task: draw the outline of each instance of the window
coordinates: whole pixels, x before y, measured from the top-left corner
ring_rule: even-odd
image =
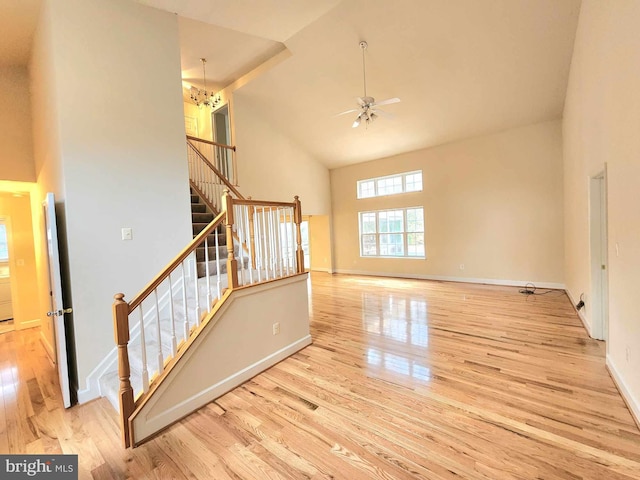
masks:
[[[415,171],[413,172],[408,172],[395,175],[362,180],[357,182],[357,198],[359,199],[390,195],[408,192],[422,191],[422,171]]]
[[[360,249],[362,257],[414,257],[425,258],[424,231],[424,222],[423,207],[410,207],[410,208],[364,212],[359,212],[360,240]]]

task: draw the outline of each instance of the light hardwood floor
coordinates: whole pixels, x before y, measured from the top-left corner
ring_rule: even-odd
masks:
[[[640,479],[640,434],[604,366],[604,344],[588,338],[567,297],[560,292],[530,298],[519,294],[517,288],[453,283],[313,274],[311,284],[312,335],[315,343],[205,407],[134,450],[122,450],[114,410],[103,398],[65,411],[61,406],[55,371],[49,363],[35,331],[13,332],[0,336],[0,378],[3,396],[0,405],[0,453],[78,453],[81,479],[274,479],[278,478],[399,479]]]

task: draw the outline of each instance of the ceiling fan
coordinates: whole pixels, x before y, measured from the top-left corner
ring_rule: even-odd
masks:
[[[353,113],[357,113],[356,118],[352,125],[352,128],[356,128],[363,122],[367,125],[376,120],[380,116],[390,116],[392,115],[377,108],[382,105],[387,105],[397,103],[401,101],[400,99],[396,97],[376,102],[373,97],[367,96],[366,85],[365,52],[368,46],[367,41],[361,41],[359,45],[362,51],[363,65],[363,73],[364,95],[357,98],[358,107],[335,115],[338,116]]]

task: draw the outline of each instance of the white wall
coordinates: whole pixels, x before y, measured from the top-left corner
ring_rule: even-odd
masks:
[[[607,167],[609,311],[608,363],[627,393],[627,400],[635,406],[636,416],[640,418],[640,322],[637,305],[640,264],[640,209],[638,201],[638,188],[640,184],[640,136],[637,129],[640,124],[640,36],[637,29],[640,24],[640,2],[633,0],[602,1],[598,0],[583,0],[575,44],[563,121],[565,197],[565,271],[567,289],[575,299],[584,291],[586,298],[586,320],[590,324],[592,320],[590,304],[591,281],[590,275],[589,216],[589,178]]]
[[[259,115],[250,98],[243,95],[241,89],[234,92],[232,102],[232,121],[234,125],[234,142],[237,147],[236,157],[238,164],[240,191],[243,195],[261,200],[292,201],[296,194],[301,198],[303,215],[329,214],[331,208],[328,169],[275,128],[273,124]]]
[[[38,177],[44,191],[50,187],[59,193],[61,225],[66,234],[62,243],[68,254],[68,278],[74,309],[73,318],[80,390],[89,373],[114,345],[111,306],[113,295],[123,291],[129,300],[190,241],[191,233],[177,19],[174,15],[124,0],[67,0],[63,2],[45,1],[43,23],[39,28],[42,41],[36,47],[39,56],[34,66],[34,84],[40,84],[44,73],[52,74],[51,111],[46,124],[35,128]],[[133,242],[120,240],[122,226],[133,228]]]
[[[35,173],[33,157],[29,83],[27,69],[23,67],[0,67],[0,180],[24,181],[35,182]]]
[[[54,47],[52,39],[51,10],[49,2],[43,2],[33,44],[32,54],[29,66],[29,75],[31,98],[34,165],[38,187],[32,193],[32,210],[34,214],[35,250],[39,292],[40,316],[42,320],[42,337],[49,354],[53,359],[55,348],[55,336],[53,328],[53,319],[45,314],[50,308],[48,261],[47,245],[44,239],[45,225],[41,203],[48,192],[54,193],[60,212],[64,214],[64,197],[63,169],[59,144],[59,118],[57,104],[57,80],[54,67]]]
[[[516,284],[530,282],[541,285],[561,287],[563,283],[562,125],[557,120],[464,140],[428,149],[332,170],[331,175],[335,269],[339,272],[376,274]],[[424,206],[426,259],[360,258],[358,212],[412,206]],[[417,170],[423,171],[423,191],[357,200],[356,183],[360,180]]]

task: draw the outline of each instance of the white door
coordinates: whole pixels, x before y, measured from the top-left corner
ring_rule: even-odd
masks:
[[[65,314],[70,313],[72,309],[65,309],[63,301],[58,244],[54,197],[53,193],[48,193],[43,203],[47,238],[51,300],[50,311],[46,314],[52,317],[53,321],[55,338],[55,361],[58,370],[60,386],[65,409],[71,406],[65,328]]]
[[[608,253],[607,224],[606,193],[606,177],[604,172],[590,179],[590,238],[591,260],[591,316],[592,334],[594,338],[607,341],[608,337]]]

